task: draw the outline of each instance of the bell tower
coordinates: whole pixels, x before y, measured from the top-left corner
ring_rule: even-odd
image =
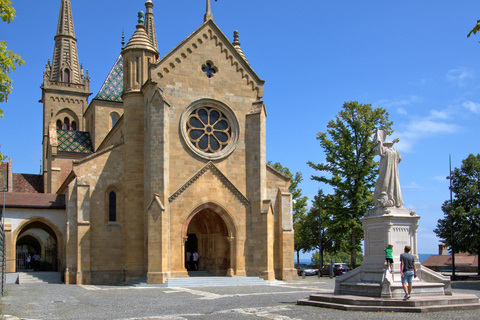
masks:
[[[41,86],[42,92],[42,97],[40,101],[43,105],[43,170],[45,191],[49,193],[53,192],[51,184],[52,174],[48,159],[51,154],[50,145],[55,143],[55,129],[61,130],[84,131],[85,123],[83,116],[84,112],[88,106],[89,88],[89,83],[88,70],[85,77],[83,73],[83,67],[79,64],[74,27],[70,0],[61,0],[57,31],[54,38],[55,42],[52,61],[48,60],[43,75],[43,82]]]

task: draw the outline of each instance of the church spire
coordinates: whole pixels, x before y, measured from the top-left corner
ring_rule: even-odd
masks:
[[[65,82],[79,84],[83,84],[83,77],[79,66],[75,35],[73,23],[73,19],[70,0],[61,0],[61,4],[57,29],[57,33],[55,37],[55,46],[50,77],[50,81],[57,82]]]
[[[209,20],[213,20],[213,14],[211,13],[210,0],[207,0],[206,5],[206,14],[204,16],[204,22],[205,22]]]
[[[147,33],[155,49],[158,51],[158,49],[156,33],[154,20],[153,9],[154,4],[153,4],[152,0],[147,0],[145,4],[146,8],[145,19],[145,30]]]

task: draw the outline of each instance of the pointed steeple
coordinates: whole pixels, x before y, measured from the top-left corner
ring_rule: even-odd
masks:
[[[73,19],[70,0],[61,0],[61,6],[59,16],[57,31],[55,38],[55,45],[52,63],[50,78],[49,80],[55,82],[66,82],[76,84],[83,84],[83,76],[80,70],[74,28],[73,23]]]
[[[213,14],[211,13],[210,0],[207,0],[206,7],[206,14],[204,16],[204,22],[205,22],[209,20],[213,20]]]
[[[153,4],[152,0],[147,0],[145,4],[146,8],[145,19],[145,30],[147,33],[155,49],[158,51],[158,49],[156,33],[154,20],[153,9],[154,4]]]

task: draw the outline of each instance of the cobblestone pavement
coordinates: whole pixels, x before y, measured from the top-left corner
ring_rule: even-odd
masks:
[[[262,286],[184,288],[145,287],[141,288],[129,287],[87,285],[83,286],[54,284],[7,285],[6,294],[1,301],[2,314],[6,320],[21,319],[29,320],[80,319],[156,320],[164,319],[175,320],[225,320],[260,320],[264,319],[287,320],[332,319],[428,319],[442,320],[447,319],[480,319],[480,310],[462,310],[421,314],[357,312],[351,312],[296,305],[297,300],[318,292],[333,292],[334,280],[324,277],[311,276],[304,279]],[[480,281],[473,282],[455,282],[452,286],[455,293],[466,293],[480,295]]]

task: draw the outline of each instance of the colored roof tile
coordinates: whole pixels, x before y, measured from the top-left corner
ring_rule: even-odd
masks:
[[[84,154],[88,154],[93,153],[93,148],[89,132],[76,131],[70,130],[57,130],[58,150],[60,152],[79,153]]]
[[[110,71],[107,77],[100,90],[94,99],[110,101],[119,102],[123,102],[121,97],[123,90],[123,58],[120,54],[114,65]]]

